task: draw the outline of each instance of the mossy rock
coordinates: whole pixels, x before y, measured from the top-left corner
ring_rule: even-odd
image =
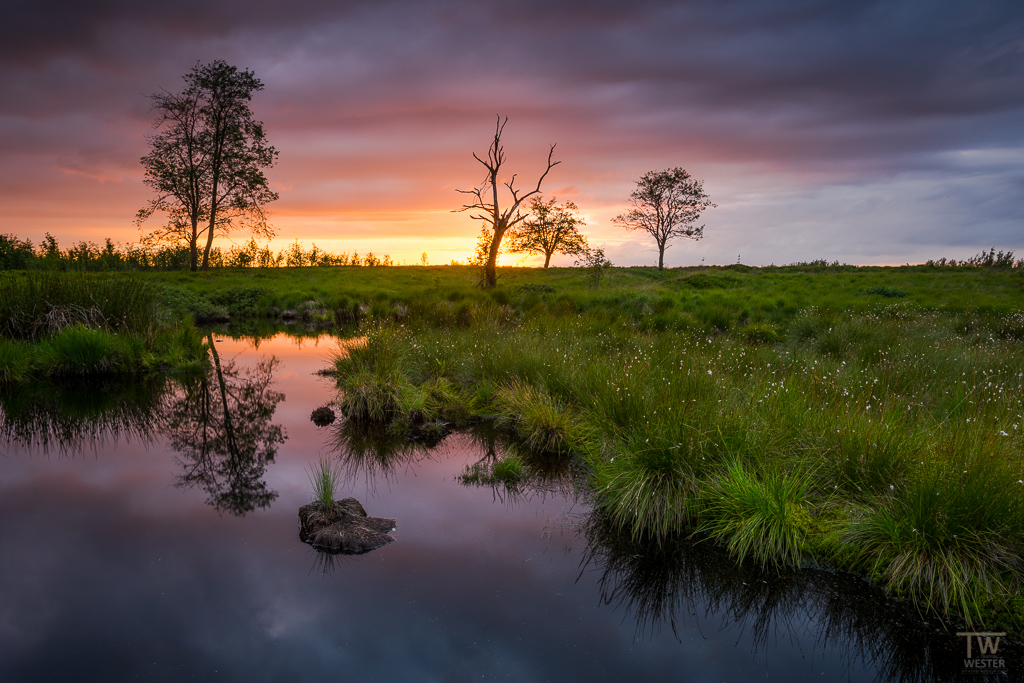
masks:
[[[396,540],[389,534],[396,529],[396,521],[392,519],[369,517],[357,499],[346,498],[329,506],[317,501],[299,508],[300,532],[300,540],[322,551],[345,554],[360,554],[372,551]]]

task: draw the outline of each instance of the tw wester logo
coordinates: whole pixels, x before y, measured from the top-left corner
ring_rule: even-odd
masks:
[[[964,672],[975,671],[981,672],[1005,670],[1005,660],[997,656],[1001,638],[1006,636],[1006,632],[960,632],[955,635],[967,638],[967,657],[964,661]]]

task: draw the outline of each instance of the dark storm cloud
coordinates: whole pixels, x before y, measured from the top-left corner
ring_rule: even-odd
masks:
[[[478,179],[469,151],[482,151],[494,113],[510,115],[509,146],[526,163],[556,140],[564,163],[553,183],[581,188],[581,199],[598,208],[620,204],[636,176],[653,167],[721,168],[717,186],[734,178],[796,173],[807,186],[842,185],[857,193],[911,173],[954,183],[966,206],[992,213],[992,235],[1003,235],[1022,209],[991,191],[1020,182],[983,159],[966,168],[954,155],[969,150],[1001,150],[1016,158],[1024,144],[1024,8],[1008,1],[823,2],[811,0],[688,2],[343,2],[185,2],[158,4],[113,0],[91,2],[14,2],[0,28],[0,152],[6,160],[0,177],[36,178],[40,196],[76,179],[136,179],[151,116],[145,94],[181,88],[181,75],[197,62],[221,58],[254,71],[268,86],[253,105],[283,155],[273,178],[295,192],[282,194],[281,209],[294,213],[390,206],[439,208],[454,201],[437,187],[461,187]],[[145,194],[134,184],[114,213],[131,216]],[[982,189],[965,180],[981,174],[994,184]],[[46,168],[60,171],[60,178],[44,177]],[[95,201],[115,202],[113,191]],[[0,188],[0,206],[11,202]],[[959,229],[947,224],[937,234]]]
[[[166,61],[167,51],[207,53],[213,44],[240,57],[266,61],[277,56],[293,63],[289,73],[309,89],[304,98],[310,104],[336,105],[355,114],[351,100],[364,101],[368,116],[379,116],[381,100],[402,103],[392,114],[405,116],[417,103],[433,110],[431,93],[460,101],[459,109],[534,108],[521,90],[501,87],[507,79],[528,79],[531,94],[600,127],[666,130],[674,127],[708,136],[732,156],[790,155],[816,157],[841,151],[871,154],[895,147],[897,152],[970,142],[989,145],[1004,139],[1010,122],[996,120],[962,130],[962,120],[1020,111],[1024,101],[1024,14],[1014,2],[838,2],[542,3],[319,3],[182,2],[165,5],[124,1],[16,3],[0,32],[0,61],[6,70],[6,108],[35,102],[34,116],[70,98],[85,109],[104,103],[126,75]],[[326,105],[321,112],[295,112],[295,125],[331,119]],[[334,90],[344,85],[361,85],[360,92]],[[179,80],[150,85],[173,89]],[[493,91],[480,88],[490,78],[495,80]],[[459,79],[471,87],[459,93]]]

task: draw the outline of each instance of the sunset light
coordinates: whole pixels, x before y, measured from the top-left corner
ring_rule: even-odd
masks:
[[[612,225],[638,177],[649,170],[682,166],[702,180],[719,208],[708,215],[705,239],[667,252],[668,265],[743,262],[762,265],[825,257],[851,263],[917,262],[942,255],[966,256],[990,245],[1020,249],[1022,130],[1020,15],[1010,5],[985,3],[985,9],[952,4],[943,11],[884,4],[808,7],[784,2],[735,12],[692,3],[649,3],[639,7],[559,3],[521,10],[500,4],[355,4],[336,10],[303,1],[283,9],[266,3],[236,15],[225,2],[182,23],[145,4],[91,13],[49,2],[21,7],[6,24],[0,62],[5,86],[0,101],[0,231],[38,243],[49,232],[64,246],[79,240],[133,242],[142,237],[132,218],[148,199],[140,164],[155,117],[146,95],[183,88],[182,77],[193,65],[219,59],[254,73],[266,87],[250,103],[280,158],[266,175],[280,199],[268,206],[277,248],[296,239],[334,249],[390,253],[397,263],[417,261],[424,250],[438,264],[473,254],[478,227],[466,214],[449,214],[461,204],[455,189],[475,185],[481,172],[471,154],[484,152],[495,114],[510,117],[505,136],[509,172],[524,178],[539,173],[548,145],[557,143],[561,163],[544,182],[543,195],[573,199],[587,220],[586,234],[619,265],[655,263],[653,245]],[[538,265],[538,259],[502,253],[500,263]]]

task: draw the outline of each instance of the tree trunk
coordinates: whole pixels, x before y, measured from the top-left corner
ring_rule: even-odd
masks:
[[[216,218],[217,208],[217,199],[216,195],[217,189],[217,178],[215,173],[213,184],[213,198],[211,199],[210,220],[205,248],[204,249],[201,269],[205,271],[209,266],[209,256],[214,236],[214,229]]]
[[[664,256],[665,246],[660,244],[659,249],[659,254],[658,271],[664,271]]]
[[[207,270],[209,266],[209,256],[213,239],[213,225],[211,220],[211,224],[209,227],[209,235],[204,249],[201,270]]]
[[[545,268],[545,269],[549,267],[550,257],[551,259],[552,253],[553,252],[546,252],[545,255],[545,262],[543,267]]]
[[[190,253],[190,262],[189,266],[191,272],[197,272],[198,256],[197,242],[198,240],[198,216],[192,216],[192,230],[189,241]]]
[[[212,168],[211,191],[209,225],[207,239],[203,255],[202,270],[207,270],[209,266],[209,255],[213,240],[219,202],[218,194],[220,174],[224,151],[224,137],[225,133],[222,129],[223,123],[218,119],[215,125],[216,133],[218,137],[212,153]]]
[[[503,234],[496,230],[489,249],[488,258],[484,266],[485,276],[484,289],[492,289],[496,287],[496,260],[500,245],[500,241]]]

